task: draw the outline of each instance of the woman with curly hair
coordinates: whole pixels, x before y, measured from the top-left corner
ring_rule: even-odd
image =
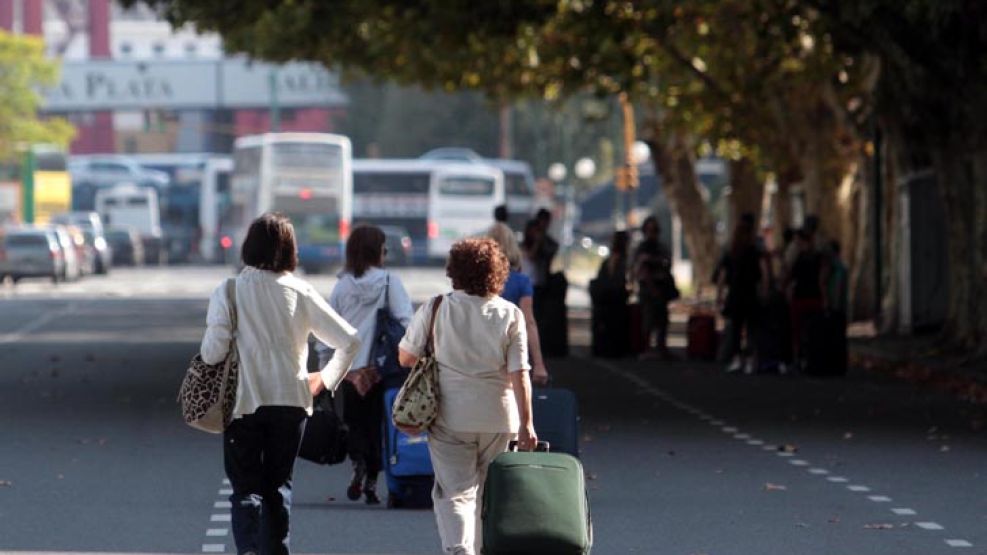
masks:
[[[498,296],[508,278],[509,266],[507,258],[493,239],[465,239],[453,245],[447,262],[447,275],[451,278],[454,291],[442,297],[436,316],[433,337],[435,358],[439,369],[440,405],[437,419],[429,430],[429,449],[435,474],[435,483],[432,494],[437,522],[444,552],[467,555],[480,554],[479,510],[483,484],[489,464],[516,436],[521,450],[532,450],[537,442],[532,416],[526,329],[524,315],[518,307]],[[399,347],[400,363],[407,366],[413,365],[424,350],[434,300],[421,307],[413,318]]]

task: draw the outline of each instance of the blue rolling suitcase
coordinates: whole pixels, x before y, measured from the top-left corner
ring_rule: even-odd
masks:
[[[533,394],[532,407],[535,430],[540,440],[548,442],[554,452],[568,454],[579,458],[579,427],[578,404],[575,394],[570,390],[558,388],[535,388]]]
[[[434,474],[428,449],[428,434],[424,433],[414,436],[410,436],[395,428],[391,419],[393,401],[400,388],[390,388],[385,391],[384,406],[385,406],[383,464],[388,491],[387,506],[391,508],[432,508],[431,492],[434,480]]]

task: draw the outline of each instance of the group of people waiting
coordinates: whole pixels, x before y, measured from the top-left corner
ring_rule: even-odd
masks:
[[[640,228],[641,238],[631,253],[631,235],[626,231],[618,231],[613,235],[607,256],[602,263],[596,277],[590,284],[590,292],[594,306],[594,353],[609,356],[621,356],[632,350],[642,350],[640,357],[644,359],[655,358],[670,360],[675,358],[668,347],[669,303],[680,296],[671,269],[671,254],[661,239],[661,230],[656,218],[652,216],[645,219]],[[644,345],[634,346],[631,330],[632,321],[628,299],[636,291],[640,311],[640,339]],[[606,325],[607,334],[596,335],[602,329],[598,324]]]
[[[716,307],[727,322],[718,357],[728,363],[727,372],[775,371],[783,374],[796,365],[802,368],[812,363],[807,345],[826,340],[824,336],[836,327],[838,336],[829,345],[836,349],[844,348],[837,343],[845,337],[848,270],[840,255],[840,243],[820,237],[818,216],[808,215],[801,228],[784,230],[781,244],[773,248],[759,235],[754,215],[747,213],[740,217],[712,275],[712,281],[716,286]],[[673,358],[667,349],[668,303],[679,296],[671,271],[671,258],[667,248],[660,240],[660,228],[655,217],[648,217],[641,226],[642,238],[630,256],[630,235],[625,231],[615,232],[609,251],[589,289],[596,307],[605,307],[607,314],[595,315],[609,325],[612,337],[634,336],[638,331],[628,329],[632,320],[626,301],[636,291],[640,307],[640,324],[646,350],[642,357]],[[613,341],[602,341],[597,354],[623,355],[629,347]],[[813,327],[821,319],[830,323],[826,329]]]
[[[717,287],[717,304],[727,322],[725,344],[720,356],[729,362],[726,371],[751,373],[762,371],[785,373],[793,368],[816,373],[811,367],[818,364],[816,350],[828,351],[826,363],[832,367],[820,371],[841,372],[839,357],[831,354],[844,350],[848,299],[848,270],[841,257],[839,241],[822,239],[818,217],[809,214],[800,229],[785,229],[780,244],[770,249],[758,234],[754,216],[744,213],[735,227],[729,244],[716,266],[712,279]],[[821,345],[821,349],[813,349],[812,345]]]
[[[378,504],[377,480],[382,468],[383,389],[388,380],[376,369],[372,345],[377,311],[384,308],[407,330],[397,350],[401,365],[411,367],[424,352],[434,298],[415,311],[399,277],[385,269],[387,257],[384,232],[373,226],[357,226],[347,240],[345,266],[328,300],[293,273],[298,263],[294,229],[288,217],[270,212],[252,222],[242,246],[243,269],[236,278],[236,342],[240,363],[234,417],[224,433],[224,464],[232,489],[232,529],[238,554],[288,553],[293,468],[314,398],[325,390],[341,391],[344,421],[349,425],[349,454],[354,469],[346,491],[348,498]],[[488,464],[516,438],[521,450],[532,450],[537,443],[531,408],[532,381],[544,384],[548,379],[534,316],[534,297],[546,278],[558,244],[548,236],[545,215],[539,225],[530,225],[520,246],[510,229],[496,223],[484,237],[461,240],[452,246],[445,269],[454,289],[441,297],[434,323],[434,356],[439,367],[440,404],[437,420],[427,432],[435,479],[432,495],[443,551],[471,555],[480,552],[479,505]],[[224,283],[210,297],[206,331],[199,351],[207,364],[219,363],[227,354],[234,331]],[[309,333],[325,346],[319,348],[320,371],[307,373],[307,352]]]

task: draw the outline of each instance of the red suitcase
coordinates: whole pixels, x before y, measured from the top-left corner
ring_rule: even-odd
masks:
[[[687,354],[689,358],[694,359],[712,360],[716,358],[717,346],[716,318],[713,313],[706,311],[698,311],[690,314],[687,324]]]

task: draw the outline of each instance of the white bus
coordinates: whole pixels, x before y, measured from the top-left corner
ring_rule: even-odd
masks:
[[[94,201],[96,210],[105,225],[111,227],[132,227],[140,234],[144,248],[145,260],[152,264],[164,262],[165,253],[163,249],[158,194],[154,188],[128,183],[121,183],[97,190]]]
[[[416,262],[446,258],[452,243],[461,238],[481,233],[491,225],[493,208],[505,200],[503,172],[493,166],[438,160],[368,159],[354,161],[354,202],[353,215],[356,222],[401,227],[407,230],[414,246],[412,258]]]
[[[498,159],[487,159],[483,161],[502,170],[504,174],[506,203],[509,218],[508,223],[515,232],[522,232],[528,220],[534,216],[536,207],[535,196],[535,184],[533,172],[530,165],[526,162],[518,160]]]
[[[308,273],[323,271],[342,262],[344,255],[344,244],[350,230],[352,193],[352,153],[350,140],[342,135],[314,133],[268,133],[240,138],[235,142],[232,184],[234,206],[240,203],[244,206],[243,217],[238,223],[239,231],[232,247],[241,243],[249,221],[268,211],[279,211],[289,217],[294,225],[298,244],[300,266]]]
[[[232,245],[236,230],[232,224],[243,220],[244,204],[233,205],[230,185],[233,168],[233,160],[229,157],[211,157],[206,163],[202,173],[199,204],[199,227],[201,231],[199,249],[204,261],[214,263],[232,262],[226,257]]]

